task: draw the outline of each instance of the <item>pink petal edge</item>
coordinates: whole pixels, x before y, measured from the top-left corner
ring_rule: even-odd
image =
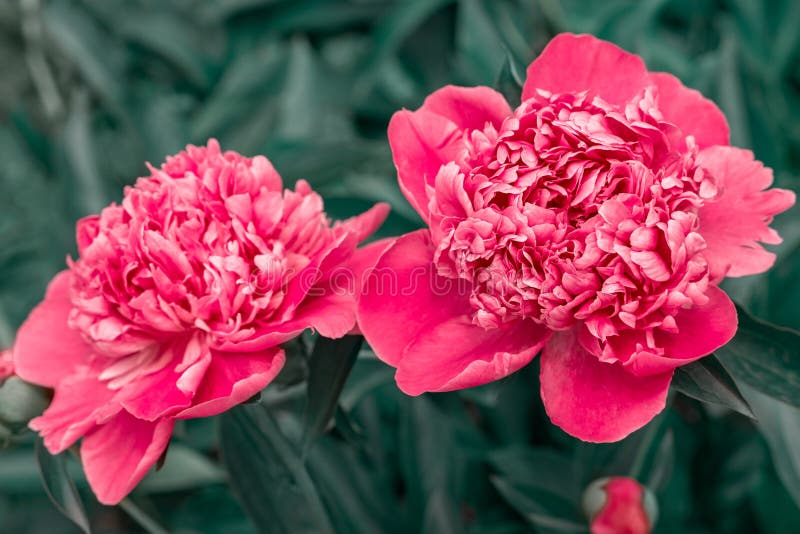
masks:
[[[81,457],[88,482],[100,502],[107,505],[117,504],[132,490],[158,460],[168,445],[174,424],[173,419],[162,419],[156,422],[148,422],[140,420],[123,411],[106,423],[97,427],[85,436],[81,445]]]
[[[717,281],[726,276],[736,277],[761,273],[770,268],[775,260],[775,255],[765,250],[760,243],[777,244],[781,242],[779,235],[769,226],[774,216],[786,210],[795,203],[795,194],[791,191],[775,188],[766,190],[773,182],[772,171],[754,158],[752,152],[738,148],[717,146],[703,150],[698,154],[697,163],[711,172],[716,177],[722,194],[716,201],[707,203],[699,210],[700,232],[706,240],[707,248],[704,254],[708,260],[712,279]]]
[[[648,74],[644,63],[639,57],[624,50],[613,44],[590,35],[577,35],[563,32],[553,38],[538,57],[528,66],[526,79],[521,99],[525,100],[535,95],[538,88],[553,93],[581,92],[587,89],[607,102],[622,106],[649,84]]]
[[[620,440],[646,424],[665,407],[672,371],[644,378],[630,374],[619,364],[603,363],[584,349],[578,341],[578,336],[574,330],[555,333],[546,344],[542,353],[540,377],[542,397],[546,411],[552,422],[574,437],[588,442],[612,442]]]
[[[49,284],[44,300],[34,308],[17,333],[13,354],[16,373],[24,380],[47,387],[54,387],[77,366],[87,360],[92,350],[84,341],[79,332],[70,328],[67,323],[72,304],[70,298],[70,285],[71,271],[65,270],[57,274]]]

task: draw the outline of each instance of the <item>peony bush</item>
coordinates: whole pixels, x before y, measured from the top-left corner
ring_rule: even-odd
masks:
[[[587,2],[293,2],[143,7],[51,1],[0,12],[4,22],[19,14],[24,76],[16,76],[11,52],[2,95],[22,91],[13,108],[0,99],[0,186],[6,188],[0,243],[0,531],[17,532],[367,532],[590,532],[596,534],[682,532],[792,532],[800,530],[800,474],[792,447],[800,436],[800,336],[796,312],[797,210],[790,186],[798,170],[792,9],[673,1],[590,10]],[[304,177],[288,188],[280,176]]]

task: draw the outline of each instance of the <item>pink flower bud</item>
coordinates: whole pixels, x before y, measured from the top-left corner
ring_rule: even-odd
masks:
[[[650,534],[657,518],[657,502],[651,492],[635,480],[627,477],[613,477],[596,480],[586,488],[583,498],[583,507],[586,514],[590,519],[590,530],[592,534]]]

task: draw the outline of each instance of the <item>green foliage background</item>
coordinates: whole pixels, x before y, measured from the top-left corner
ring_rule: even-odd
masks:
[[[404,233],[421,224],[398,190],[384,130],[393,111],[418,107],[427,94],[444,84],[497,85],[504,69],[524,67],[556,32],[590,32],[643,56],[651,70],[668,70],[718,103],[728,116],[734,145],[751,148],[775,172],[777,185],[797,189],[800,164],[800,3],[793,0],[198,0],[2,0],[0,12],[0,345],[10,345],[16,328],[42,296],[48,280],[74,251],[74,221],[121,198],[122,187],[185,145],[217,137],[225,148],[269,156],[288,184],[305,177],[325,198],[331,215],[347,217],[382,199],[395,208],[381,235]],[[303,532],[332,526],[338,532],[477,532],[577,531],[585,522],[577,508],[582,487],[603,474],[632,474],[653,487],[662,509],[657,532],[800,532],[800,411],[748,388],[742,390],[759,421],[674,393],[669,409],[649,427],[617,445],[594,446],[578,443],[549,424],[539,401],[535,366],[494,385],[459,393],[407,398],[392,385],[391,372],[363,348],[337,408],[335,429],[313,443],[305,460],[297,456],[306,399],[304,358],[265,393],[261,403],[220,418],[188,422],[178,429],[164,468],[144,482],[133,496],[142,511],[171,532]],[[42,489],[29,435],[0,450],[0,532],[77,532],[77,528],[54,509]],[[729,284],[726,289],[756,316],[800,329],[800,211],[795,209],[775,222],[784,239],[774,271]],[[123,511],[95,504],[75,462],[67,462],[86,503],[94,532],[137,532],[141,529]]]

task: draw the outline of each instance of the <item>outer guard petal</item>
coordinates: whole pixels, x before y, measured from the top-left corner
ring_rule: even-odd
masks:
[[[664,408],[672,375],[671,371],[649,377],[638,377],[629,373],[619,364],[602,363],[580,345],[575,331],[555,332],[546,345],[541,356],[541,393],[545,408],[552,422],[569,434],[581,440],[593,442],[611,442],[620,440],[647,423]]]

